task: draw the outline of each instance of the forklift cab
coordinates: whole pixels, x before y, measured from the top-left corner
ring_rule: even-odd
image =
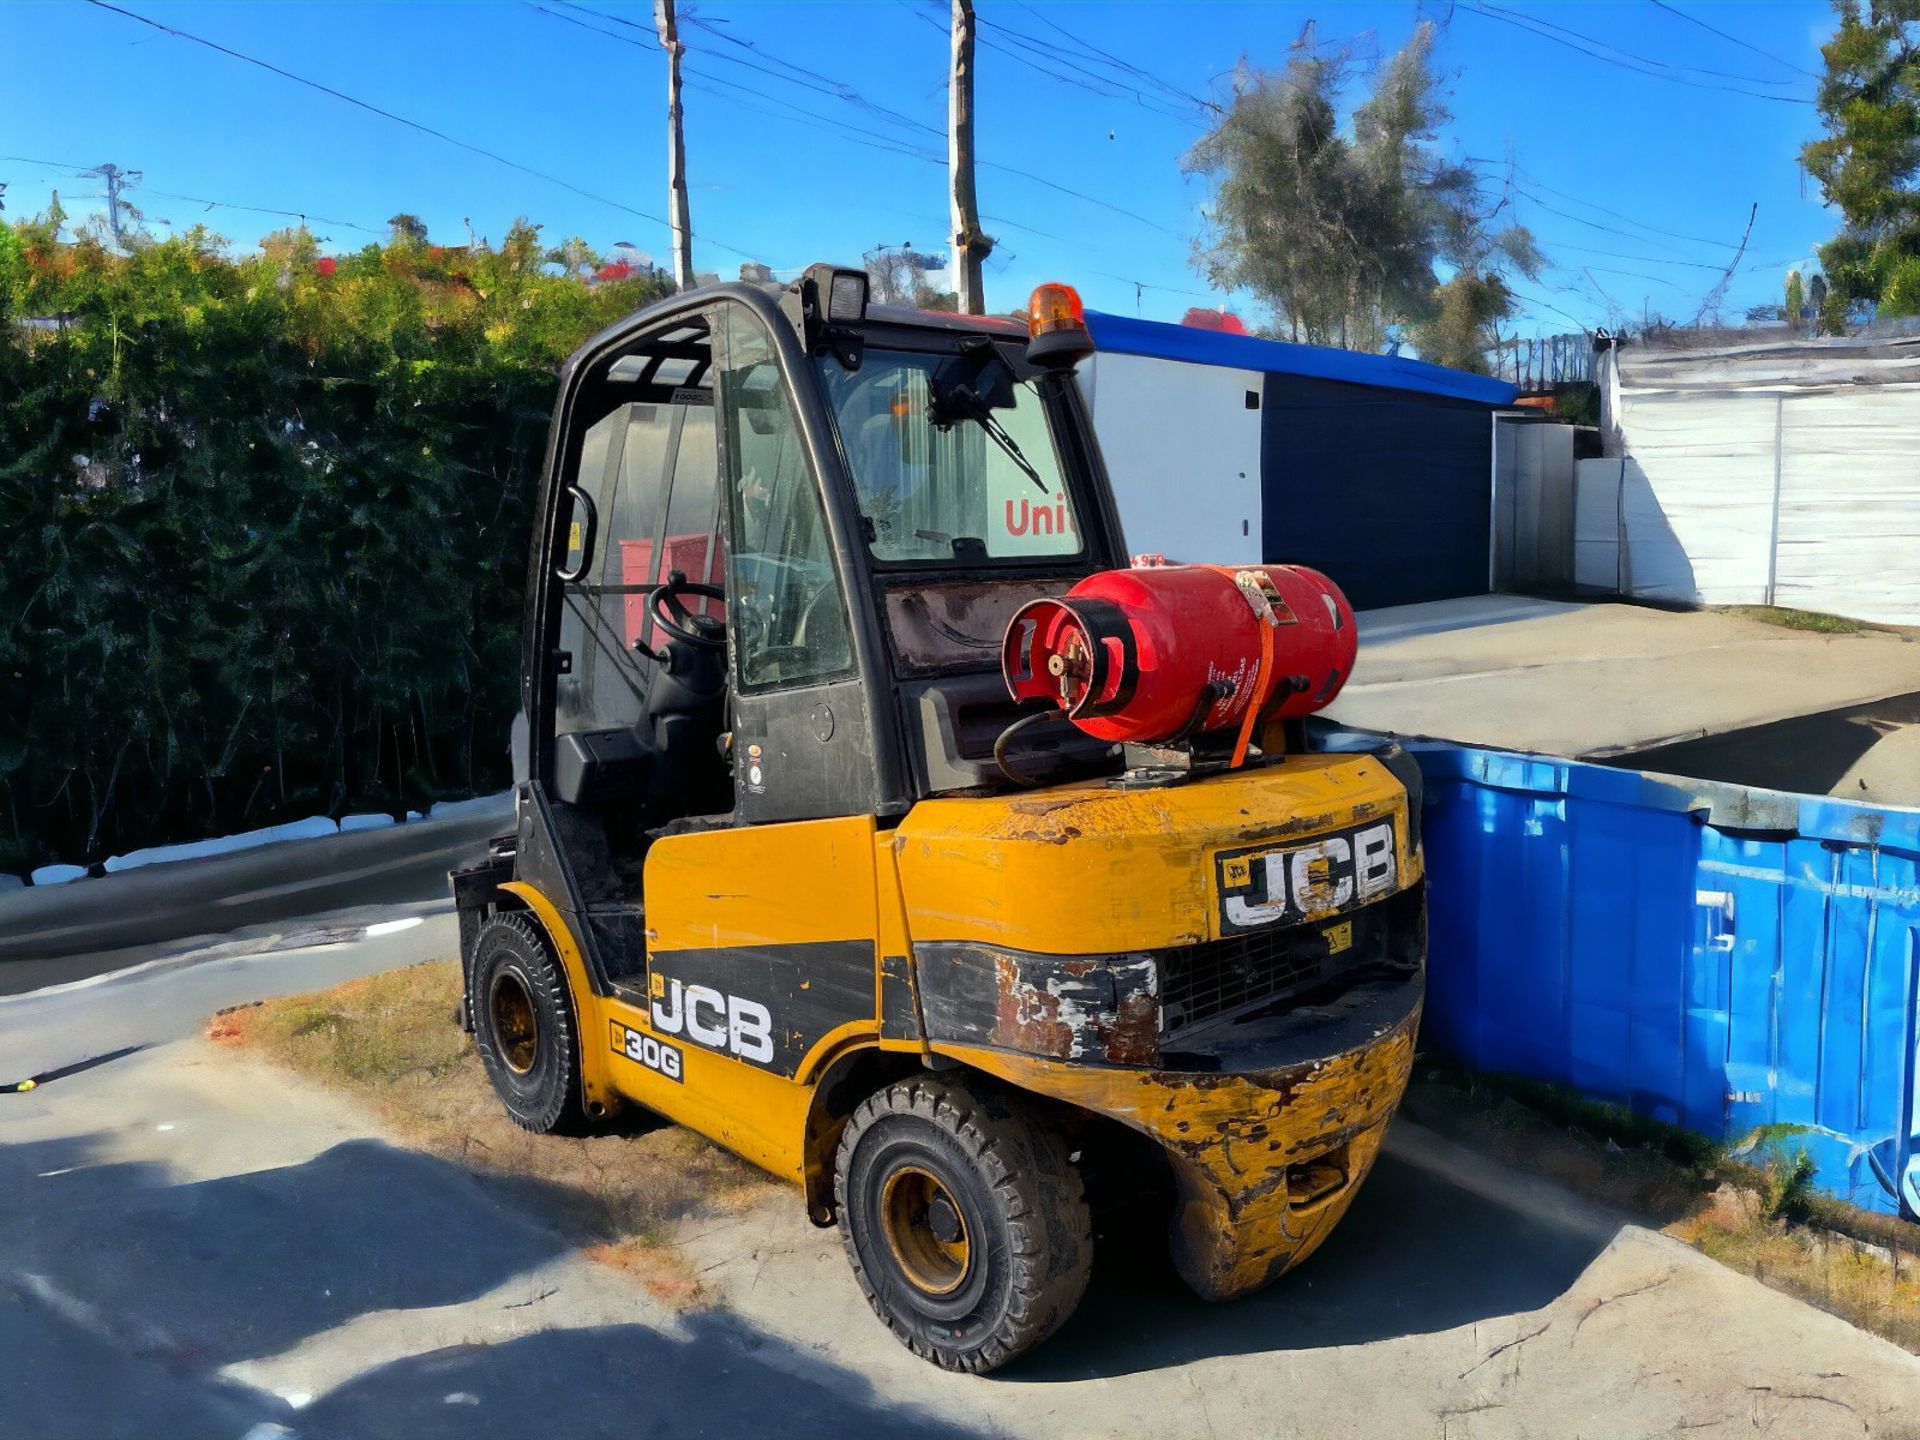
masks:
[[[630,891],[659,832],[844,816],[897,817],[926,795],[1006,783],[993,747],[1017,712],[999,673],[999,644],[1009,616],[1024,604],[1125,559],[1078,390],[1067,373],[1028,361],[1024,326],[865,308],[865,275],[816,267],[783,302],[758,286],[716,286],[653,309],[601,337],[568,367],[541,503],[546,532],[529,574],[523,702],[531,723],[528,799],[569,835],[569,865],[586,909]],[[1112,764],[1111,748],[1070,731],[1037,739],[1025,766],[1048,773],[1092,773]],[[825,307],[856,285],[861,301],[836,320]]]
[[[536,1132],[587,1128],[629,1102],[662,1112],[798,1186],[816,1223],[839,1223],[856,1278],[876,1312],[915,1353],[955,1370],[992,1370],[1051,1334],[1080,1299],[1092,1254],[1086,1173],[1104,1163],[1128,1193],[1165,1195],[1174,1265],[1202,1295],[1223,1299],[1263,1286],[1314,1251],[1354,1197],[1406,1082],[1423,991],[1425,916],[1416,770],[1403,754],[1310,755],[1279,744],[1224,772],[1138,784],[1116,745],[1015,703],[1001,649],[1015,614],[1126,564],[1124,542],[1072,366],[1091,346],[1071,290],[1036,290],[1028,323],[868,308],[865,274],[818,265],[785,290],[726,284],[671,297],[594,338],[563,369],[528,570],[522,700],[531,731],[514,832],[452,880],[463,940],[463,1023],[512,1118]]]

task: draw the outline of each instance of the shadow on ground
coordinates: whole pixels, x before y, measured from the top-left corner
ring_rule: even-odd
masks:
[[[1605,1238],[1527,1217],[1388,1153],[1382,1156],[1349,1213],[1319,1251],[1300,1269],[1256,1295],[1218,1306],[1199,1300],[1173,1273],[1159,1244],[1143,1243],[1134,1249],[1102,1248],[1088,1295],[1073,1320],[1045,1347],[1000,1375],[1009,1382],[1042,1383],[1151,1371],[1213,1356],[1346,1346],[1440,1331],[1548,1305],[1567,1290],[1605,1246]]]
[[[1699,779],[1820,795],[1832,794],[1835,786],[1890,730],[1920,722],[1920,695],[1907,694],[1876,702],[1777,721],[1603,758],[1597,762],[1615,767],[1651,771]]]
[[[376,1440],[474,1440],[497,1436],[793,1435],[853,1440],[911,1435],[929,1440],[973,1440],[983,1433],[945,1422],[913,1406],[882,1402],[865,1378],[766,1335],[730,1314],[710,1313],[689,1317],[684,1338],[638,1325],[552,1330],[489,1346],[465,1346],[412,1357],[367,1373],[301,1412],[302,1436],[350,1436]]]
[[[550,1332],[416,1356],[371,1370],[296,1413],[280,1398],[221,1381],[222,1366],[281,1354],[364,1313],[446,1306],[480,1296],[571,1249],[574,1241],[533,1217],[560,1212],[565,1199],[540,1182],[495,1178],[373,1140],[342,1143],[303,1163],[204,1181],[176,1181],[164,1166],[101,1161],[103,1137],[85,1136],[0,1147],[0,1193],[10,1198],[0,1226],[0,1437],[239,1436],[260,1420],[285,1424],[310,1437],[688,1433],[918,1434],[960,1440],[964,1433],[876,1400],[866,1380],[728,1317],[689,1316],[677,1334],[641,1324]]]

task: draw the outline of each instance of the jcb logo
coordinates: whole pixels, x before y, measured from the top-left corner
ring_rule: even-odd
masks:
[[[1221,894],[1221,932],[1231,934],[1281,923],[1292,923],[1357,907],[1396,890],[1398,881],[1393,821],[1383,820],[1294,846],[1221,852],[1216,858]]]
[[[766,1006],[701,985],[689,985],[656,973],[652,978],[651,1016],[654,1028],[662,1034],[683,1035],[695,1043],[763,1064],[773,1060],[771,1013]]]

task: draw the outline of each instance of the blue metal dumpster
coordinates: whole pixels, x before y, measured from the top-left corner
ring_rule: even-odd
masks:
[[[1920,990],[1920,813],[1457,746],[1414,745],[1426,780],[1425,834],[1431,893],[1430,990],[1424,1039],[1478,1068],[1558,1082],[1692,1130],[1734,1140],[1765,1124],[1803,1127],[1784,1142],[1810,1152],[1820,1188],[1868,1209],[1920,1215],[1920,1158],[1916,1158],[1916,1021]]]

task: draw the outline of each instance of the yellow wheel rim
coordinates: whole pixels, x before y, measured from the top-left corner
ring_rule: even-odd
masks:
[[[890,1250],[897,1264],[913,1285],[930,1296],[945,1296],[959,1289],[967,1277],[970,1263],[970,1245],[963,1211],[942,1182],[928,1170],[905,1165],[888,1176],[881,1195],[880,1220]]]
[[[538,1053],[538,1026],[531,995],[520,977],[510,972],[502,972],[493,979],[490,997],[490,1009],[494,1034],[497,1038],[502,1062],[516,1074],[525,1075],[533,1069]]]

